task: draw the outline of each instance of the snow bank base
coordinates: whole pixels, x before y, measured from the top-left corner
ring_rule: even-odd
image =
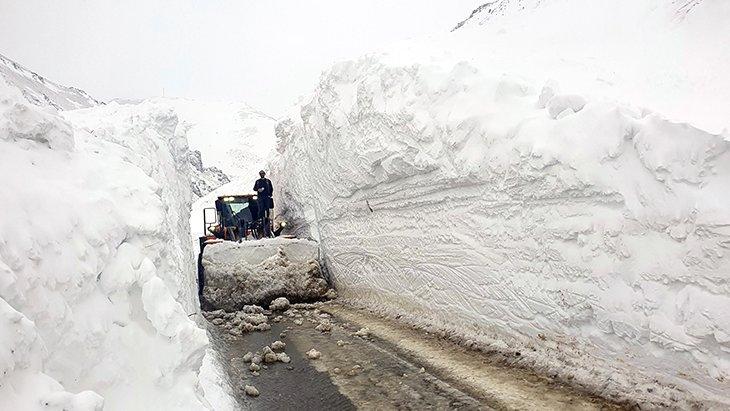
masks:
[[[266,305],[274,299],[283,296],[295,301],[304,301],[323,298],[328,290],[327,282],[321,273],[318,261],[318,243],[301,239],[284,239],[278,238],[238,243],[226,242],[206,246],[203,256],[203,265],[205,272],[204,305],[209,309],[238,310],[248,304]]]

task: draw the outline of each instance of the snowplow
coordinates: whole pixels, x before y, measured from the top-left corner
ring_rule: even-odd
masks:
[[[213,207],[205,208],[203,212],[204,236],[199,237],[198,274],[198,294],[203,310],[221,309],[234,310],[248,304],[266,304],[277,297],[287,297],[294,300],[305,301],[323,297],[328,290],[328,284],[320,269],[318,244],[313,241],[281,235],[286,226],[286,221],[275,224],[261,212],[257,195],[252,194],[218,196]]]
[[[200,238],[228,240],[238,241],[278,236],[286,225],[283,221],[275,230],[266,230],[272,227],[272,221],[264,215],[263,210],[259,209],[260,202],[257,194],[246,194],[242,195],[231,195],[219,196],[215,201],[215,206],[203,209],[203,220],[205,236]],[[270,235],[265,235],[269,231]]]

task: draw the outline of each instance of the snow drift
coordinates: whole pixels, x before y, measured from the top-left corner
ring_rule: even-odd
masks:
[[[35,107],[18,90],[28,87],[0,80],[0,173],[3,177],[0,194],[0,344],[7,349],[0,354],[0,408],[18,410],[161,409],[200,409],[208,407],[198,386],[198,376],[207,344],[206,333],[187,316],[197,311],[193,257],[188,236],[190,185],[187,143],[174,114],[151,103],[134,107],[106,106],[59,114],[52,106]],[[43,83],[33,86],[44,93]]]
[[[294,301],[306,301],[325,297],[329,287],[321,272],[318,261],[318,243],[309,240],[276,238],[237,243],[227,242],[207,245],[204,250],[202,262],[205,272],[205,285],[203,299],[211,309],[239,310],[245,305],[267,305],[277,297],[286,297]]]
[[[553,2],[526,15],[491,21],[488,33],[474,31],[397,49],[400,53],[340,63],[324,74],[311,99],[277,127],[278,154],[272,179],[278,183],[279,213],[320,242],[325,262],[340,296],[477,342],[483,347],[521,355],[517,362],[585,386],[608,397],[635,400],[657,406],[730,405],[730,323],[726,312],[730,304],[730,197],[730,145],[717,130],[726,121],[717,110],[686,110],[694,125],[707,124],[708,131],[622,102],[632,96],[625,91],[646,73],[642,66],[613,77],[614,87],[597,80],[605,67],[613,66],[591,54],[599,43],[608,53],[620,56],[625,34],[641,26],[637,16],[656,22],[667,12],[652,1],[612,3],[577,1]],[[669,45],[651,43],[682,29],[685,43],[700,45],[699,23],[691,13],[682,22],[670,22],[641,45],[668,53]],[[709,94],[698,78],[678,93],[668,85],[643,85],[649,96],[699,96]],[[691,99],[665,103],[676,120]],[[726,46],[713,39],[701,50],[722,53]],[[730,98],[722,93],[728,79],[722,77],[712,101]],[[602,28],[578,38],[576,29],[593,24]],[[704,74],[715,75],[721,69],[709,63]],[[545,79],[544,67],[560,81]],[[596,8],[606,14],[591,22]],[[549,24],[529,24],[550,16]],[[730,54],[712,59],[730,62]],[[706,31],[727,29],[710,25]],[[610,26],[620,33],[612,39]]]

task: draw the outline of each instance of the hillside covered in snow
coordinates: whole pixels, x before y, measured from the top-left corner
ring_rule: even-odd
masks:
[[[611,398],[636,400],[657,407],[730,406],[730,255],[730,206],[729,78],[726,71],[730,58],[730,6],[722,1],[687,2],[548,0],[540,2],[502,1],[500,12],[483,15],[484,8],[453,33],[399,46],[386,54],[339,63],[323,74],[312,96],[277,125],[277,158],[273,165],[280,214],[295,224],[297,233],[319,239],[326,264],[342,297],[488,350],[503,352],[507,361],[535,369]]]
[[[5,57],[0,54],[0,78],[4,79],[7,86],[13,88],[20,93],[24,100],[29,103],[41,107],[50,106],[60,110],[65,110],[92,107],[103,103],[90,96],[82,90],[73,87],[61,86],[51,81]]]

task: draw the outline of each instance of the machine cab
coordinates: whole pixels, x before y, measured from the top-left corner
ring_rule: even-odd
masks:
[[[257,200],[257,196],[252,194],[245,195],[233,195],[219,196],[215,202],[215,208],[206,208],[204,211],[204,232],[208,235],[212,235],[219,239],[234,241],[247,238],[250,235],[258,239],[259,226],[261,224]]]

